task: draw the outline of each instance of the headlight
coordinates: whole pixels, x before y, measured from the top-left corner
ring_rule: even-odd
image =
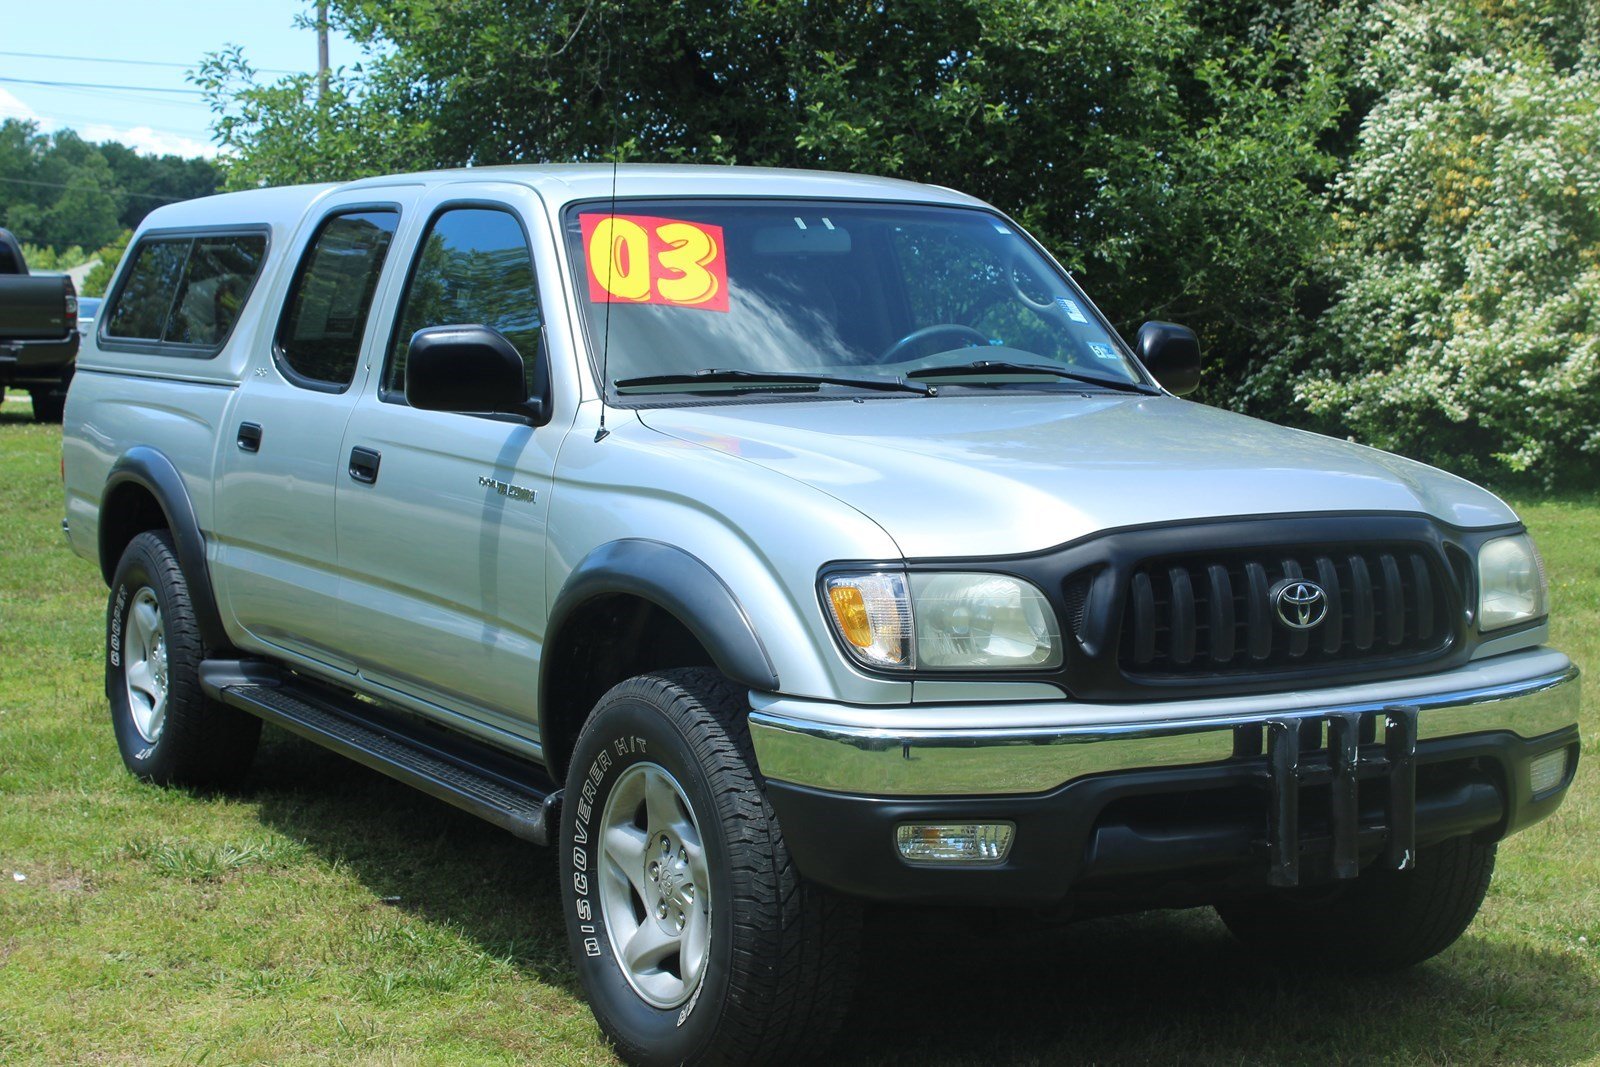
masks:
[[[1030,583],[1007,575],[961,572],[916,572],[908,576],[897,571],[829,575],[823,585],[834,625],[851,654],[864,665],[881,668],[941,670],[1038,669],[1059,668],[1064,657],[1056,615],[1042,593]]]
[[[1548,588],[1542,560],[1531,538],[1524,534],[1491,540],[1482,545],[1478,554],[1478,572],[1479,592],[1478,623],[1481,633],[1541,618],[1548,613]]]

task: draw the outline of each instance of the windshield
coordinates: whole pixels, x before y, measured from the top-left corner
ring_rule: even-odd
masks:
[[[606,376],[611,383],[645,384],[649,391],[676,391],[663,377],[700,375],[704,388],[751,388],[752,377],[764,373],[888,381],[906,376],[976,388],[1083,389],[1098,378],[1124,387],[1145,380],[1074,284],[999,216],[979,210],[893,203],[735,200],[623,201],[575,206],[566,217],[566,233],[593,352],[608,347]],[[703,371],[750,372],[713,381]]]

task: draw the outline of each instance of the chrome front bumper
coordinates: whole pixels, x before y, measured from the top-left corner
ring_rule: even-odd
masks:
[[[1240,734],[1287,720],[1361,716],[1374,718],[1375,740],[1383,739],[1386,710],[1416,709],[1417,741],[1483,733],[1509,733],[1528,741],[1575,725],[1581,695],[1577,668],[1560,652],[1542,648],[1481,660],[1444,674],[1344,687],[1259,696],[1130,705],[1090,705],[1068,702],[944,706],[860,707],[754,694],[750,730],[761,772],[767,779],[825,791],[872,796],[993,796],[1043,793],[1084,777],[1110,772],[1223,763],[1240,755]]]

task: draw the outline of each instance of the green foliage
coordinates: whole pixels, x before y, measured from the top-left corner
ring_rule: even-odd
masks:
[[[216,190],[217,173],[207,160],[144,156],[114,141],[91,145],[69,129],[49,135],[40,132],[36,123],[9,119],[0,122],[0,223],[29,244],[63,252],[73,246],[96,248],[113,241],[121,230],[136,227],[148,212],[164,203],[208,195]]]
[[[235,154],[226,162],[225,187],[231,191],[264,186],[347,180],[367,174],[427,168],[427,125],[396,106],[395,98],[372,92],[359,75],[340,71],[330,76],[326,94],[319,94],[317,79],[311,74],[292,75],[263,85],[238,46],[207,56],[191,80],[205,92],[215,115],[213,126],[217,143]]]
[[[74,245],[59,251],[49,247],[43,247],[24,243],[22,247],[23,257],[27,264],[30,273],[66,272],[89,261],[90,257],[82,247]]]
[[[1383,94],[1362,126],[1354,154],[1332,194],[1340,238],[1329,247],[1327,271],[1338,296],[1303,339],[1289,347],[1254,389],[1278,389],[1329,429],[1483,478],[1530,475],[1546,483],[1594,477],[1600,455],[1600,75],[1591,21],[1587,51],[1573,42],[1575,19],[1559,18],[1563,4],[1488,6],[1458,2],[1447,5],[1395,3],[1380,8],[1385,33],[1359,76]]]
[[[81,292],[82,296],[104,297],[112,278],[132,236],[132,230],[124,230],[116,239],[95,254],[96,264],[87,274]]]

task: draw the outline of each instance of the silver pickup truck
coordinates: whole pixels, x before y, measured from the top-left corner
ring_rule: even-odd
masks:
[[[1485,490],[1406,459],[1180,400],[1199,380],[1199,345],[1183,326],[1151,321],[1128,344],[1045,249],[996,209],[949,189],[834,174],[713,168],[552,166],[464,170],[231,194],[157,209],[132,240],[66,400],[66,524],[71,543],[107,580],[106,681],[116,738],[129,769],[152,782],[227,782],[245,774],[266,719],[558,850],[572,958],[600,1025],[629,1063],[731,1063],[799,1055],[827,1039],[849,1001],[863,899],[1093,913],[1210,904],[1245,943],[1294,965],[1392,970],[1438,954],[1465,930],[1485,895],[1498,840],[1552,813],[1573,779],[1579,752],[1577,671],[1547,640],[1547,590],[1542,561],[1514,512]]]

